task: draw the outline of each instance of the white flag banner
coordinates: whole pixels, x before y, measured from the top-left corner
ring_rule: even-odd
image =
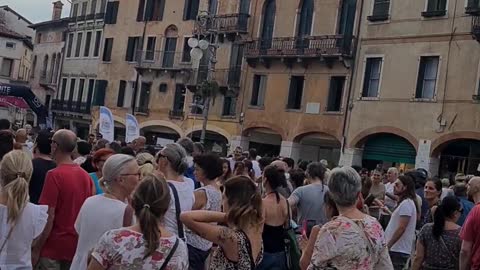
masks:
[[[99,127],[99,131],[103,138],[111,142],[114,140],[114,122],[112,113],[107,107],[101,106],[100,108]]]
[[[139,127],[138,122],[135,116],[131,114],[126,114],[126,134],[125,138],[127,143],[129,143],[131,142],[140,136],[140,131]]]

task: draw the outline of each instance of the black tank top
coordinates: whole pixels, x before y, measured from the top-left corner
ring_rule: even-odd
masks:
[[[274,253],[281,252],[285,251],[284,234],[284,230],[283,225],[277,226],[269,226],[271,225],[264,224],[264,229],[262,235],[264,247],[264,251],[268,253]]]

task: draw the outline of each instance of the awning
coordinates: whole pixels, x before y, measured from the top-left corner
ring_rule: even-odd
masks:
[[[363,159],[372,160],[386,161],[391,162],[411,164],[415,164],[416,155],[416,151],[414,147],[405,139],[401,137],[391,134],[384,133],[382,134],[374,135],[368,139],[364,146]]]

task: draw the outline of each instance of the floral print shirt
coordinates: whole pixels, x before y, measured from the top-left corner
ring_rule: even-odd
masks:
[[[351,220],[345,217],[340,216],[322,226],[315,243],[312,258],[308,270],[326,269],[347,270],[367,270],[374,269],[376,265],[380,260],[382,256],[388,256],[384,232],[380,224],[375,218],[368,216],[361,220]],[[390,258],[383,258],[387,260],[390,265]],[[360,234],[360,229],[364,232]]]
[[[141,270],[160,269],[174,246],[177,239],[176,236],[160,238],[160,243],[158,249],[150,256],[144,259],[146,248],[146,243],[142,234],[122,227],[121,229],[111,230],[105,233],[100,239],[92,254],[92,255],[101,265],[107,269],[116,270]],[[165,270],[188,270],[188,253],[186,245],[183,241],[179,239],[179,243],[175,252],[166,266]]]

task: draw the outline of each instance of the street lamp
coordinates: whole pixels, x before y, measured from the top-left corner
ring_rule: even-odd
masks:
[[[218,34],[210,29],[209,28],[214,17],[204,10],[197,16],[196,25],[196,33],[198,38],[193,37],[189,39],[187,43],[191,49],[190,54],[192,61],[197,68],[199,67],[200,61],[206,53],[208,58],[208,66],[206,82],[202,82],[202,88],[212,85],[214,78],[216,59],[216,52],[218,47],[217,42],[218,38]],[[203,145],[205,142],[206,130],[208,121],[208,117],[212,95],[216,94],[209,91],[202,91],[203,101],[203,109],[202,113],[203,117],[203,122],[200,141]],[[196,108],[201,106],[195,104]],[[210,40],[205,39],[210,37]]]

